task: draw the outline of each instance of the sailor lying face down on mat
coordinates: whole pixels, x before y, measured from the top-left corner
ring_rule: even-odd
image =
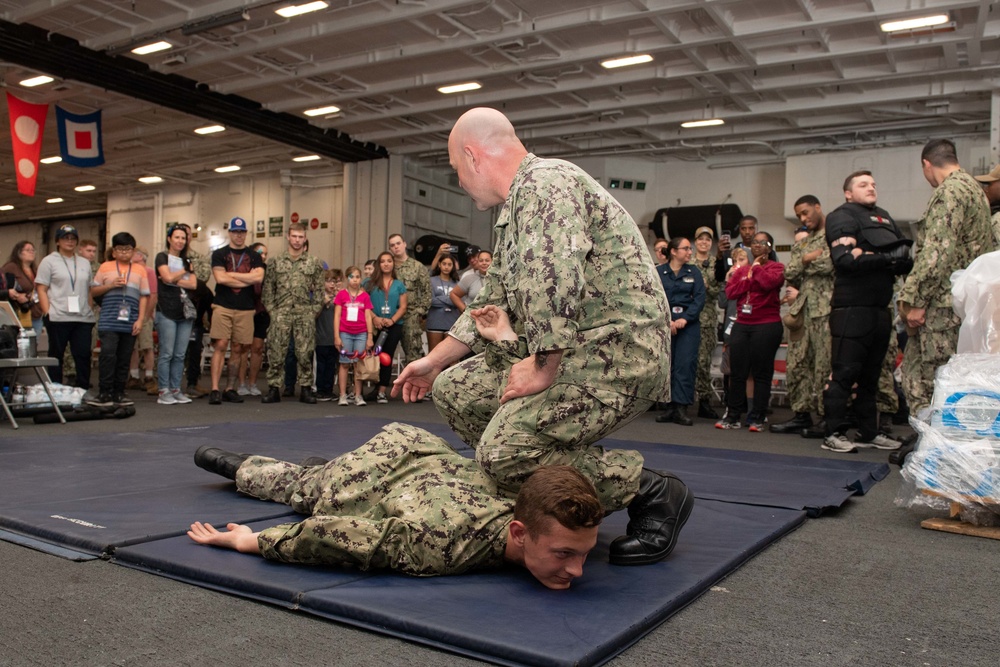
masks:
[[[595,545],[603,511],[592,484],[570,466],[541,467],[522,487],[516,501],[500,496],[495,484],[474,461],[455,452],[443,439],[416,427],[393,422],[360,448],[317,466],[322,459],[308,459],[300,465],[265,457],[240,455],[205,446],[194,455],[197,466],[235,480],[239,491],[257,498],[284,503],[311,518],[254,532],[247,526],[231,523],[224,533],[198,521],[187,533],[195,542],[253,553],[282,562],[356,567],[362,570],[390,569],[417,576],[456,574],[513,563],[527,568],[546,588],[565,589],[581,573],[588,554]]]
[[[265,457],[237,454],[204,445],[194,454],[197,466],[236,481],[238,490],[256,498],[284,503],[310,518],[253,532],[249,527],[231,523],[225,533],[198,521],[187,534],[196,542],[261,555],[268,559],[286,562],[391,569],[417,576],[455,574],[512,563],[524,566],[547,588],[564,589],[580,574],[589,551],[594,547],[604,511],[592,484],[571,466],[544,466],[536,470],[521,487],[516,500],[504,496],[476,462],[456,453],[443,439],[416,427],[393,422],[362,446],[331,461],[308,460],[299,465]],[[683,493],[671,495],[630,524],[630,531],[651,530],[666,534],[672,546],[691,509],[692,497],[682,485]],[[498,339],[487,348],[491,358],[509,364],[508,353],[519,346],[502,312],[494,308],[475,313],[483,333]]]

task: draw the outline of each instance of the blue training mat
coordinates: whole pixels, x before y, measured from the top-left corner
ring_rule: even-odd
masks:
[[[605,519],[597,546],[587,560],[583,576],[567,591],[548,591],[520,567],[453,577],[412,578],[403,575],[273,563],[259,557],[198,545],[184,537],[119,548],[113,562],[214,589],[271,603],[495,663],[515,665],[597,665],[619,653],[772,542],[802,523],[807,515],[802,511],[698,500],[672,556],[662,563],[640,567],[611,566],[607,561],[610,541],[623,532],[628,516],[620,512]],[[255,530],[281,522],[271,521],[252,525]]]
[[[424,578],[272,563],[261,558],[197,545],[183,534],[195,519],[220,525],[233,521],[259,527],[297,520],[287,506],[240,497],[233,484],[195,467],[191,456],[200,445],[209,444],[294,461],[316,455],[332,458],[365,442],[387,422],[378,418],[329,416],[310,420],[183,427],[147,432],[31,439],[7,438],[0,444],[0,538],[76,560],[104,556],[121,564],[249,598],[268,602],[500,664],[525,665],[596,665],[613,657],[769,544],[805,520],[862,493],[888,473],[887,465],[614,440],[603,441],[603,446],[639,449],[648,466],[674,472],[690,486],[698,501],[673,555],[664,562],[645,567],[615,567],[607,563],[609,541],[623,533],[627,517],[622,511],[607,518],[583,576],[566,592],[547,591],[524,570],[513,568],[458,577]],[[473,455],[445,425],[425,425],[467,455]]]

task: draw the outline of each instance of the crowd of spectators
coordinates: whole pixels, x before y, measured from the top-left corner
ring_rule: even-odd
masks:
[[[923,218],[912,226],[914,239],[906,238],[886,210],[878,206],[875,176],[869,171],[852,172],[843,183],[844,202],[826,217],[818,198],[807,193],[794,202],[798,227],[788,266],[777,261],[772,235],[759,229],[755,216],[744,216],[738,226],[739,243],[731,244],[729,231],[723,230],[716,244],[711,227],[698,228],[693,238],[657,239],[653,250],[670,306],[672,341],[672,400],[656,421],[691,425],[686,407],[699,400],[698,417],[714,420],[716,428],[765,432],[779,346],[787,342],[784,386],[794,414],[791,420],[770,426],[770,431],[823,439],[822,448],[837,452],[853,452],[860,448],[893,449],[896,462],[913,442],[892,438],[892,423],[904,423],[910,410],[926,418],[936,369],[954,353],[959,321],[951,307],[949,277],[980,255],[1000,248],[1000,213],[990,219],[990,201],[1000,200],[1000,167],[975,179],[960,167],[952,141],[934,139],[921,152],[923,175],[934,191]],[[712,382],[712,354],[721,342],[722,352],[719,369],[723,415],[719,420],[710,403],[717,388]],[[686,333],[701,320],[698,372],[692,383],[693,344]],[[718,294],[721,316],[714,308],[713,292]],[[686,262],[699,270],[684,271]]]
[[[388,250],[344,272],[310,256],[304,225],[289,225],[287,250],[269,258],[265,243],[247,244],[246,220],[234,216],[227,225],[228,243],[205,257],[191,248],[192,229],[183,223],[169,226],[162,249],[147,267],[150,254],[128,233],[115,234],[101,264],[96,241],[80,240],[75,226],[63,225],[55,232],[56,250],[38,263],[33,242],[17,242],[0,271],[0,296],[11,303],[23,327],[49,334],[48,354],[60,360],[51,377],[89,390],[85,400],[95,407],[134,405],[125,390],[145,391],[161,405],[186,404],[207,395],[210,404],[239,403],[252,396],[270,404],[295,395],[297,384],[301,403],[337,400],[339,405],[366,406],[366,400],[387,403],[394,368],[392,362],[406,335],[410,335],[407,363],[425,352],[438,344],[481,287],[493,255],[471,246],[462,272],[456,246],[443,244],[429,268],[408,255],[406,242],[398,233],[387,238]],[[380,358],[379,376],[367,397],[353,365],[368,355]],[[211,340],[210,388],[200,387],[204,334]],[[93,388],[90,373],[93,350],[98,350],[99,382]],[[267,369],[266,390],[258,385],[262,369]],[[421,298],[430,302],[421,310],[419,305]]]

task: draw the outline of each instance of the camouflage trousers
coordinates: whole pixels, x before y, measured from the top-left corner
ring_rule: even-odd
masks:
[[[422,326],[420,317],[406,315],[403,324],[401,340],[401,345],[403,349],[406,364],[424,357],[423,346],[423,337],[424,331]]]
[[[270,313],[271,320],[267,333],[267,353],[268,357],[267,384],[271,387],[282,387],[284,382],[284,361],[292,335],[294,334],[298,383],[305,388],[313,385],[313,355],[315,347],[316,321],[313,310],[307,306],[281,310]]]
[[[899,399],[896,393],[894,376],[895,364],[899,349],[896,334],[892,331],[889,338],[889,344],[887,352],[879,378],[876,396],[876,403],[878,411],[885,414],[895,414],[899,409]]]
[[[831,372],[831,338],[828,317],[805,318],[803,338],[796,341],[789,341],[787,351],[787,361],[786,384],[791,407],[794,412],[807,412],[823,415],[823,390]]]
[[[700,317],[701,337],[699,348],[695,387],[698,401],[709,401],[714,393],[711,382],[711,367],[712,357],[718,344],[718,308],[711,304],[707,304]]]
[[[923,327],[916,334],[909,336],[902,364],[902,386],[911,414],[916,415],[922,409],[930,407],[933,395],[935,373],[939,367],[945,365],[957,348],[958,328],[941,331],[930,331]]]
[[[634,450],[606,450],[593,444],[648,410],[653,402],[649,400],[621,396],[617,407],[604,403],[580,386],[556,383],[538,394],[512,399],[501,405],[499,399],[507,382],[510,366],[525,356],[523,346],[518,351],[516,343],[490,343],[485,352],[465,360],[441,373],[433,383],[434,404],[456,433],[475,450],[476,460],[504,493],[514,497],[522,484],[539,466],[564,464],[574,466],[593,483],[604,508],[611,512],[626,507],[637,492],[644,457]]]
[[[258,539],[263,557],[288,562],[352,566],[362,569],[389,568],[415,575],[454,574],[481,565],[499,565],[505,540],[497,539],[506,528],[513,502],[497,497],[495,484],[469,459],[455,452],[444,440],[421,429],[394,422],[362,446],[321,466],[306,467],[261,456],[250,456],[236,472],[237,489],[256,498],[285,504],[311,518],[262,530]]]

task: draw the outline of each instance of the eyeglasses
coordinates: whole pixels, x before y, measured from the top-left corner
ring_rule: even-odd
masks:
[[[766,241],[762,241],[754,240],[751,242],[751,246],[761,247],[765,247],[770,245],[770,242]]]
[[[680,246],[676,249],[680,251],[691,251],[693,247],[689,246]]]
[[[134,247],[130,246],[115,246],[113,249],[114,252],[124,254],[131,253],[134,251]]]

